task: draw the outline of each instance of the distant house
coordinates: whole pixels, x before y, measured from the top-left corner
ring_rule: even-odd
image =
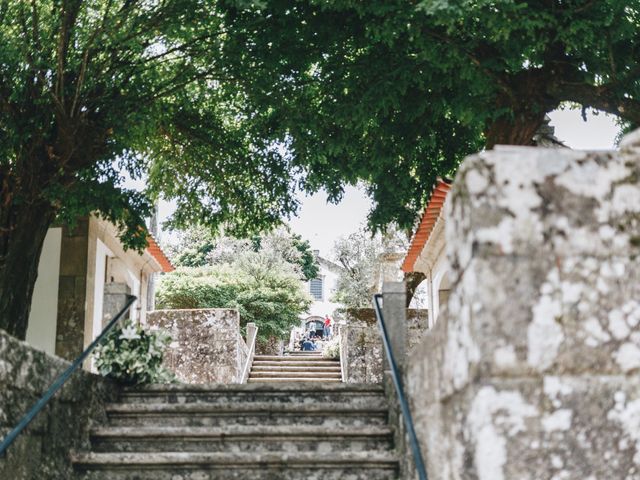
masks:
[[[155,273],[172,271],[173,267],[152,236],[148,238],[149,247],[141,254],[132,250],[125,251],[118,237],[118,229],[109,222],[94,216],[79,220],[74,228],[62,227],[50,228],[46,237],[40,259],[37,279],[34,291],[26,339],[28,343],[48,353],[71,359],[76,357],[98,334],[107,320],[118,311],[124,293],[134,294],[138,299],[131,309],[130,318],[144,321],[147,309],[147,290],[150,280]]]
[[[319,272],[317,277],[306,282],[306,287],[313,300],[313,302],[308,311],[302,318],[302,327],[307,331],[313,328],[314,323],[317,331],[321,331],[325,315],[332,315],[335,310],[344,306],[331,300],[336,290],[338,278],[342,267],[320,256],[318,251],[315,252],[319,267]]]
[[[426,275],[429,323],[429,327],[433,326],[437,319],[441,306],[447,301],[450,290],[449,265],[446,256],[446,252],[444,207],[452,182],[440,179],[436,184],[426,207],[401,268],[405,272],[422,272]]]

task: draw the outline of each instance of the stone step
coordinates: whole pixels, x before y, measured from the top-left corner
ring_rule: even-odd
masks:
[[[335,360],[326,358],[320,355],[310,355],[288,356],[272,356],[266,355],[262,356],[254,355],[254,361],[317,361],[337,361]]]
[[[289,376],[285,377],[280,377],[274,376],[254,378],[250,376],[247,383],[278,383],[283,382],[285,383],[299,381],[319,383],[323,382],[330,383],[338,382],[342,382],[341,377],[331,378],[309,378],[303,377],[297,378]]]
[[[210,480],[296,480],[301,479],[326,480],[384,480],[397,479],[398,462],[396,456],[388,452],[332,452],[325,454],[314,452],[272,453],[230,453],[170,452],[152,453],[143,452],[139,453],[77,453],[72,455],[72,460],[78,470],[85,473],[82,478],[86,480],[164,480],[187,479]]]
[[[105,427],[94,429],[91,433],[93,452],[155,452],[170,451],[193,452],[226,452],[230,453],[253,452],[302,452],[383,451],[392,450],[392,431],[388,426],[346,427],[338,428],[334,426],[320,427],[313,425],[275,426],[271,425],[243,426],[232,425],[223,428],[217,427],[168,427],[164,426],[144,427]]]
[[[198,402],[178,404],[174,403],[129,403],[107,404],[106,410],[110,426],[188,426],[291,425],[334,426],[346,425],[355,427],[387,424],[388,408],[382,397],[365,403],[308,403],[296,402],[284,403],[262,402],[234,404],[211,404]]]
[[[294,371],[270,369],[266,371],[251,371],[249,378],[289,378],[313,380],[331,378],[341,378],[341,374],[340,370],[336,371],[322,372],[324,371]]]
[[[314,373],[312,372],[321,373],[333,373],[338,372],[340,375],[341,371],[340,366],[308,366],[286,365],[256,365],[254,364],[250,372],[263,372],[267,371],[280,372],[305,372]]]
[[[329,361],[318,361],[296,360],[288,361],[254,361],[251,368],[255,368],[257,366],[286,366],[309,367],[318,367],[318,368],[323,366],[340,368],[340,362],[331,360]]]
[[[324,383],[312,382],[292,382],[288,384],[284,381],[275,385],[267,383],[220,385],[187,385],[183,384],[153,385],[142,387],[129,387],[123,389],[120,398],[122,402],[143,403],[188,403],[199,402],[216,404],[261,402],[302,403],[306,404],[315,403],[339,403],[344,402],[358,404],[365,404],[371,400],[384,399],[384,392],[381,385],[369,384]]]

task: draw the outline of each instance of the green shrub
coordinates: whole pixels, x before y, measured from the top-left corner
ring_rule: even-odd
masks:
[[[96,366],[100,374],[126,384],[165,383],[175,382],[175,375],[165,368],[162,364],[164,350],[171,341],[169,334],[160,330],[147,332],[130,320],[113,328],[100,346],[96,347],[94,355]]]
[[[292,327],[299,325],[299,316],[308,309],[311,301],[298,274],[287,264],[262,255],[258,252],[246,252],[238,255],[233,264],[194,268],[184,267],[161,277],[157,291],[156,303],[158,308],[181,308],[185,309],[198,308],[231,308],[239,311],[243,328],[249,322],[254,322],[258,327],[258,336],[260,340],[266,340],[272,337],[284,338],[288,336]]]
[[[333,338],[325,343],[323,349],[323,357],[327,358],[336,359],[340,358],[340,336],[334,336]]]

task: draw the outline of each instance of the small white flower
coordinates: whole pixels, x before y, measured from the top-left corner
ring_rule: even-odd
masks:
[[[141,337],[140,336],[137,332],[135,325],[130,325],[122,328],[122,334],[118,337],[121,339],[129,340],[138,339]]]

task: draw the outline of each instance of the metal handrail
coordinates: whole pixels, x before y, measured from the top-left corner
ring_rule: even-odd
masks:
[[[42,397],[36,403],[20,421],[14,429],[10,431],[0,444],[0,457],[4,456],[6,451],[19,435],[34,419],[39,412],[45,407],[48,402],[78,368],[91,353],[96,346],[103,340],[106,335],[127,312],[137,297],[128,295],[124,306],[111,320],[102,331],[94,340],[73,362],[52,384]]]
[[[409,406],[402,384],[401,376],[391,347],[379,300],[383,298],[383,294],[375,294],[372,298],[377,319],[381,330],[384,348],[387,356],[391,371],[392,378],[398,398],[406,429],[408,433],[416,469],[420,480],[427,480],[428,478],[421,452]]]

